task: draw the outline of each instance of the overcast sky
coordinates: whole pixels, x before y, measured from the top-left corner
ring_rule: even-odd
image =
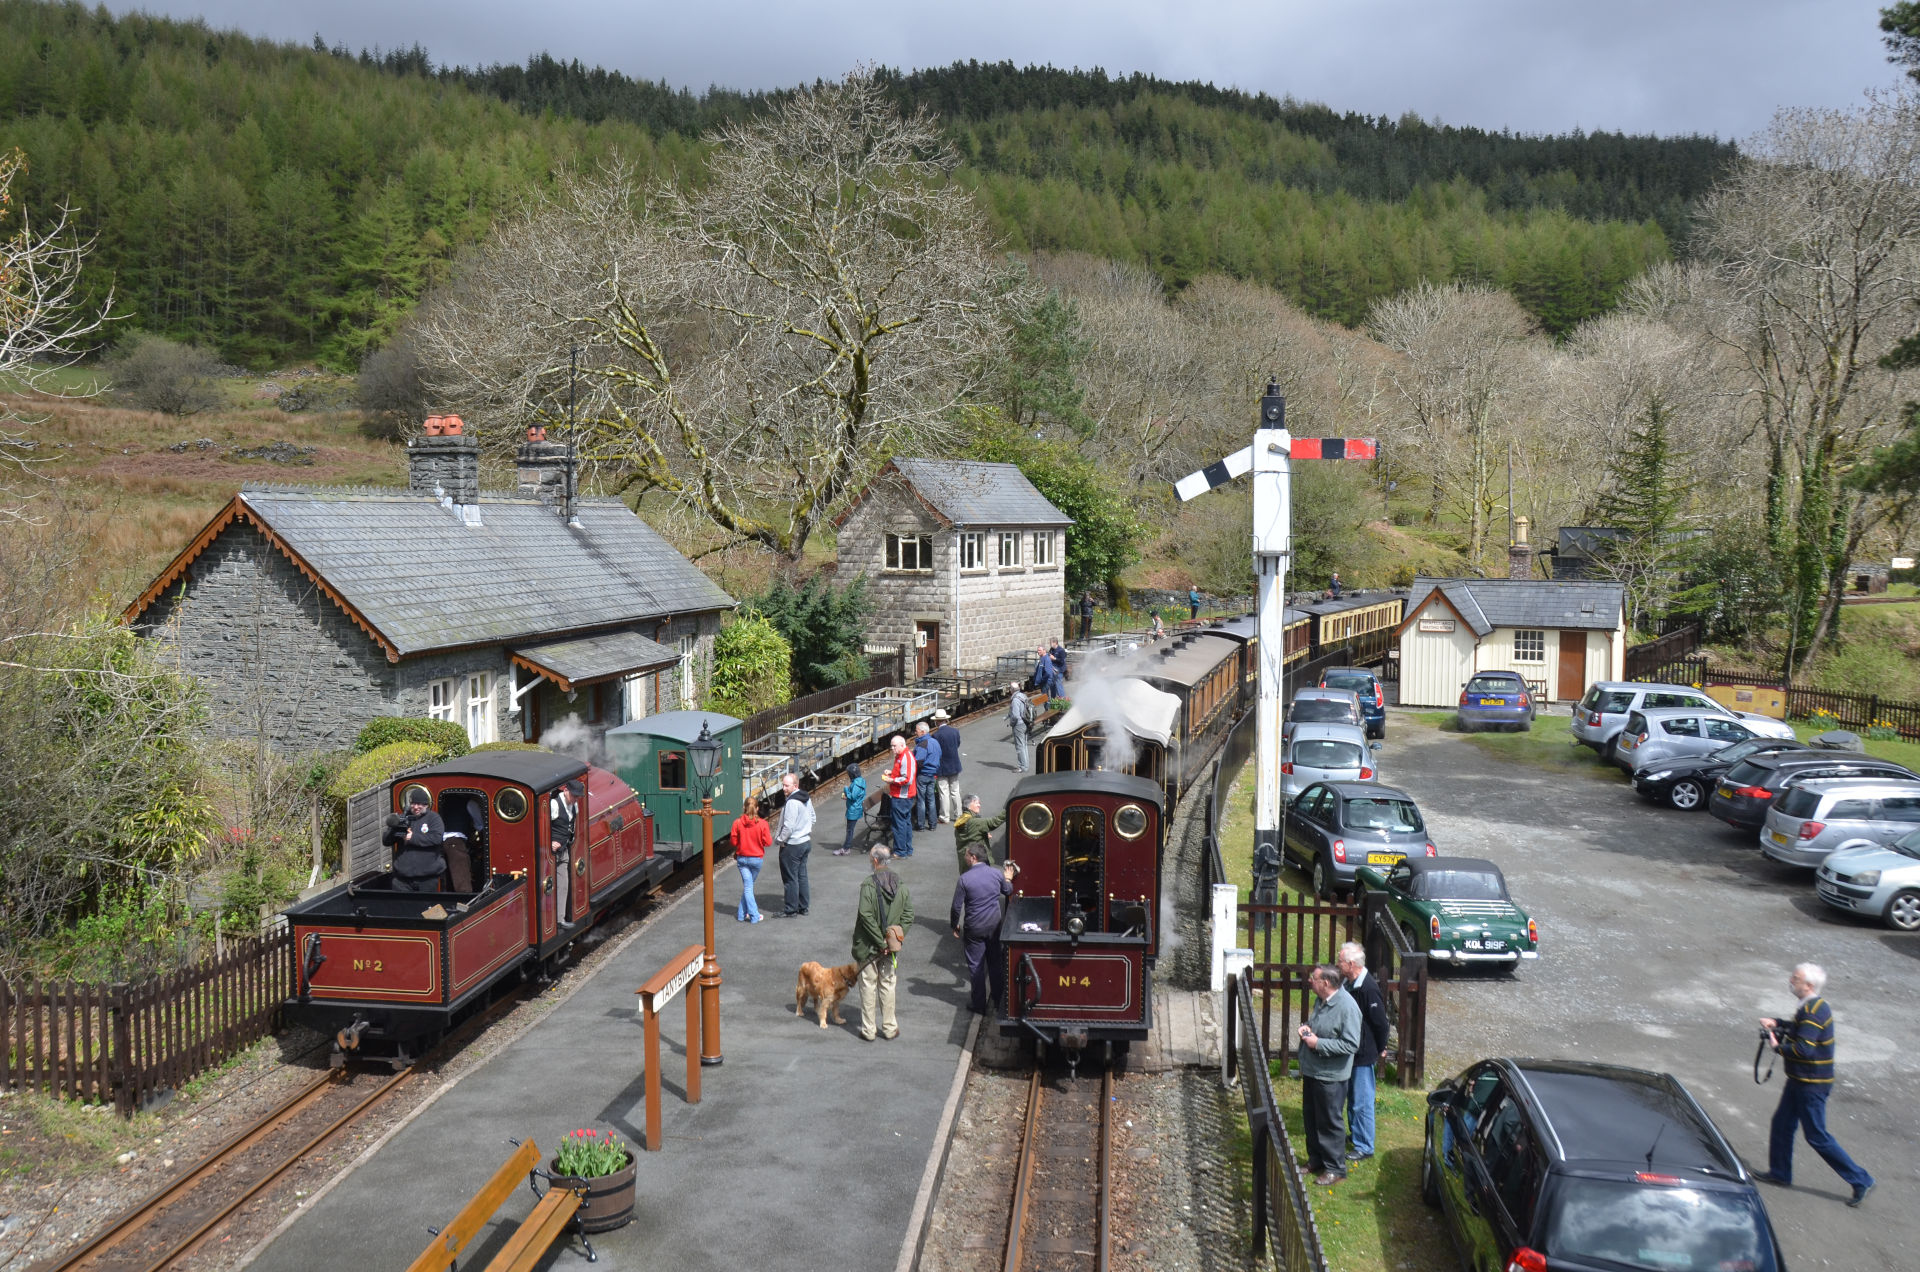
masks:
[[[202,17],[213,26],[305,43],[316,33],[354,48],[423,45],[438,63],[518,62],[539,51],[681,86],[767,88],[838,75],[862,61],[913,69],[971,59],[1139,71],[1324,102],[1336,108],[1538,133],[1571,129],[1709,133],[1739,139],[1762,127],[1776,106],[1851,105],[1866,88],[1895,81],[1878,36],[1879,0],[1297,0],[1185,0],[972,0],[968,3],[875,4],[872,0],[541,0],[169,0],[111,7]]]

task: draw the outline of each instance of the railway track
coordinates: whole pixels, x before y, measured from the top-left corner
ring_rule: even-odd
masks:
[[[414,1071],[410,1068],[388,1075],[352,1075],[347,1069],[328,1071],[183,1174],[116,1219],[82,1246],[41,1267],[51,1272],[86,1269],[112,1269],[116,1272],[151,1272],[170,1267],[196,1248],[207,1235],[340,1131],[398,1092]]]
[[[1104,1272],[1109,1268],[1111,1185],[1111,1126],[1114,1104],[1112,1071],[1073,1078],[1036,1066],[1030,1084],[1026,1116],[1019,1153],[1003,1268],[1005,1272]]]

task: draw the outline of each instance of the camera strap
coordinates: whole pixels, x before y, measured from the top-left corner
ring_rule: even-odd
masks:
[[[1753,1062],[1753,1076],[1756,1084],[1765,1084],[1771,1079],[1777,1058],[1777,1054],[1771,1046],[1767,1034],[1763,1031],[1760,1036]],[[1761,1067],[1763,1056],[1766,1062],[1764,1074]]]

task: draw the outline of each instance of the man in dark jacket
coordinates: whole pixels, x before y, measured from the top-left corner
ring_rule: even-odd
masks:
[[[997,870],[986,862],[984,849],[976,843],[966,848],[968,866],[957,881],[952,902],[950,924],[954,937],[963,940],[969,973],[971,1011],[983,1015],[1004,999],[1005,977],[1004,959],[998,934],[1006,898],[1010,893],[1017,866],[1011,860]]]
[[[393,863],[393,888],[397,891],[429,892],[438,890],[440,877],[446,867],[442,850],[444,825],[439,815],[431,809],[429,796],[423,788],[416,787],[409,793],[406,829],[396,842]]]
[[[961,739],[958,729],[952,724],[948,712],[942,709],[935,711],[933,719],[936,725],[931,736],[940,748],[940,759],[936,774],[938,798],[938,820],[942,823],[952,824],[960,814],[958,780],[962,774]]]
[[[1827,975],[1820,966],[1804,962],[1793,969],[1788,986],[1800,1001],[1791,1021],[1763,1017],[1760,1023],[1783,1060],[1786,1078],[1770,1128],[1769,1171],[1755,1176],[1762,1181],[1783,1186],[1790,1184],[1796,1131],[1804,1131],[1808,1144],[1852,1189],[1847,1206],[1858,1207],[1875,1185],[1875,1179],[1846,1153],[1826,1128],[1826,1106],[1834,1081],[1835,1032],[1832,1011],[1823,996]]]
[[[549,800],[549,820],[550,850],[554,864],[556,897],[556,917],[561,924],[571,924],[572,876],[570,868],[572,851],[575,845],[579,806],[578,800],[582,790],[577,782],[567,782],[557,789]]]
[[[1084,643],[1090,639],[1092,623],[1094,614],[1094,602],[1090,591],[1085,591],[1079,603],[1078,612],[1080,620],[1079,639]]]
[[[1030,683],[1034,689],[1044,691],[1049,698],[1063,696],[1064,686],[1058,666],[1045,648],[1037,651],[1038,657]]]
[[[1348,1138],[1350,1142],[1349,1162],[1365,1161],[1374,1155],[1376,1066],[1388,1043],[1390,1024],[1378,982],[1366,972],[1364,948],[1356,942],[1347,942],[1338,951],[1337,962],[1347,990],[1361,1011],[1361,1030],[1346,1102]]]
[[[913,810],[914,829],[933,830],[938,820],[937,797],[938,774],[943,760],[943,749],[932,733],[930,724],[926,721],[916,723],[916,734],[913,745],[917,770],[920,776],[918,791]]]

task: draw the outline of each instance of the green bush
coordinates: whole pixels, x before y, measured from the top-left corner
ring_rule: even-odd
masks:
[[[480,744],[471,748],[471,753],[507,751],[525,751],[546,752],[550,749],[538,744],[515,740],[502,740]]]
[[[377,717],[367,723],[359,733],[354,748],[356,754],[363,755],[384,746],[403,741],[423,742],[437,747],[440,758],[451,758],[466,754],[471,749],[465,727],[453,721],[405,717]]]
[[[401,772],[434,763],[446,757],[445,753],[432,743],[417,741],[397,741],[378,747],[359,756],[344,768],[329,788],[329,795],[344,799],[364,789],[389,782]]]
[[[715,641],[711,690],[704,705],[708,709],[744,719],[787,700],[791,691],[792,646],[766,617],[748,608],[718,634]]]

